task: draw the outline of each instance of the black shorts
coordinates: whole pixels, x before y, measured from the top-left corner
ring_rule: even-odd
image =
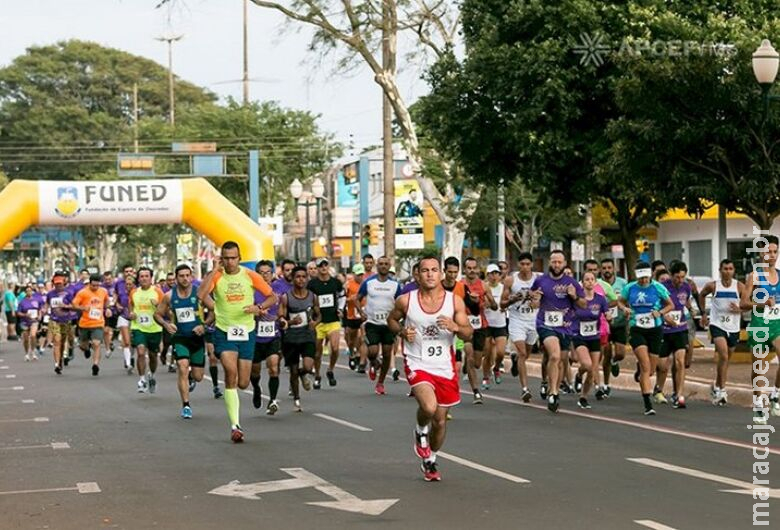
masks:
[[[5,313],[7,322],[9,325],[14,325],[16,322],[16,318],[14,312],[10,311],[6,311]]]
[[[347,329],[360,329],[361,326],[363,321],[360,319],[345,319],[347,318],[343,319],[343,327]]]
[[[484,350],[486,338],[487,338],[487,328],[481,328],[479,329],[474,329],[473,332],[472,339],[466,343],[472,344],[474,352],[480,352]]]
[[[390,331],[388,326],[384,326],[370,323],[366,323],[365,328],[365,338],[366,342],[369,346],[373,346],[381,344],[384,345],[392,345],[395,341],[395,335]]]
[[[550,337],[558,338],[561,350],[569,350],[571,342],[571,337],[561,331],[558,331],[543,327],[539,327],[537,330],[539,337],[539,343],[543,345],[545,340]]]
[[[622,344],[628,344],[626,326],[625,324],[620,326],[610,326],[609,342],[613,343]]]
[[[738,332],[727,332],[716,326],[710,324],[709,329],[713,343],[714,343],[715,339],[720,337],[725,338],[727,342],[728,348],[735,348],[739,341],[740,333]]]
[[[663,336],[662,327],[648,328],[631,327],[630,332],[630,344],[633,349],[635,349],[641,346],[646,346],[650,354],[659,355],[663,352]]]
[[[270,355],[279,355],[281,352],[281,338],[276,338],[269,342],[256,342],[254,352],[253,363],[260,363],[266,360]]]
[[[681,350],[687,350],[688,344],[688,331],[686,330],[674,333],[664,334],[663,341],[664,342],[663,351],[659,356],[662,357],[667,357],[671,355],[676,351]]]
[[[285,362],[285,366],[289,367],[292,366],[297,366],[300,361],[301,357],[315,358],[315,343],[313,342],[295,343],[283,342],[282,349]]]
[[[576,348],[583,346],[587,347],[589,352],[601,352],[601,343],[599,338],[593,339],[586,339],[576,336],[571,339],[574,346]]]
[[[487,327],[487,336],[491,338],[508,337],[509,333],[508,332],[508,326],[502,327]]]
[[[119,315],[117,314],[112,310],[112,316],[105,319],[105,326],[106,328],[110,328],[115,330],[117,329],[118,319]]]

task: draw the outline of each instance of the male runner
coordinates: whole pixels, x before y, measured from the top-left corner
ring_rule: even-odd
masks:
[[[403,347],[405,373],[418,405],[414,442],[415,453],[422,459],[421,469],[426,481],[440,481],[441,477],[436,461],[437,453],[443,445],[446,433],[447,410],[460,402],[459,383],[455,365],[454,339],[456,335],[465,341],[470,340],[474,330],[468,320],[463,300],[443,288],[439,259],[434,256],[425,256],[420,261],[420,288],[397,298],[395,305],[387,320],[389,329],[393,333],[400,334],[404,338]]]
[[[367,253],[362,258],[362,264],[364,267],[364,278],[367,279],[373,275],[374,273],[375,259],[371,254]]]
[[[504,283],[504,289],[501,300],[501,307],[508,310],[509,321],[508,326],[509,337],[518,352],[512,356],[511,374],[515,377],[519,377],[523,402],[531,401],[532,395],[528,387],[527,367],[526,362],[533,346],[537,342],[536,319],[538,310],[532,306],[532,298],[530,290],[537,275],[532,271],[533,259],[531,253],[525,252],[518,256],[518,271],[507,277]]]
[[[317,271],[317,276],[309,281],[308,287],[318,298],[318,305],[320,309],[322,318],[321,322],[317,325],[316,334],[315,376],[314,389],[321,389],[321,368],[324,342],[328,341],[330,350],[329,367],[326,375],[330,386],[336,386],[337,382],[334,373],[339,354],[340,344],[341,320],[340,315],[346,305],[346,300],[343,286],[341,282],[331,276],[328,259],[321,258],[316,261]]]
[[[365,269],[362,264],[355,264],[352,269],[353,277],[347,281],[345,286],[346,302],[346,318],[344,319],[345,329],[345,339],[349,352],[349,366],[351,370],[355,370],[361,363],[361,331],[362,321],[361,314],[358,310],[359,303],[358,298],[358,294],[362,281],[363,283]]]
[[[157,367],[157,357],[160,347],[162,336],[162,328],[154,319],[155,309],[164,296],[161,289],[152,283],[153,271],[147,267],[140,267],[137,272],[138,286],[131,291],[129,297],[129,319],[131,323],[131,345],[136,351],[137,360],[136,364],[139,377],[137,388],[139,393],[145,393],[148,387],[149,393],[156,393],[156,382],[155,375]],[[147,357],[149,365],[149,375],[146,370]]]
[[[240,265],[240,249],[237,243],[229,241],[224,243],[221,249],[221,257],[203,281],[198,291],[198,296],[204,306],[214,311],[216,322],[214,336],[215,355],[220,359],[225,373],[225,405],[231,428],[231,440],[235,443],[243,442],[244,434],[240,424],[240,406],[238,388],[245,389],[249,386],[256,334],[255,329],[255,315],[262,314],[277,301],[272,289],[260,275]],[[256,290],[268,298],[259,306],[254,304],[254,294]]]
[[[47,293],[46,300],[46,309],[50,311],[51,317],[50,327],[53,339],[53,356],[55,365],[54,372],[61,376],[63,366],[63,358],[66,357],[65,351],[65,347],[71,332],[71,324],[73,312],[65,307],[70,303],[70,295],[66,287],[67,275],[59,271],[54,274],[52,281],[53,285],[53,289]]]
[[[466,342],[464,350],[466,354],[467,374],[474,398],[474,404],[480,404],[482,400],[477,372],[482,365],[482,358],[486,343],[488,323],[485,314],[485,306],[498,310],[498,306],[489,291],[486,290],[483,282],[479,277],[480,270],[477,261],[473,257],[469,257],[464,260],[465,277],[463,283],[468,292],[467,297],[470,303],[467,307],[470,311],[469,321],[474,329],[471,341]],[[483,381],[482,389],[486,389],[490,386]]]
[[[115,310],[117,314],[117,326],[120,336],[122,347],[124,362],[124,366],[127,371],[128,375],[132,374],[134,366],[134,361],[131,350],[131,342],[129,312],[129,294],[135,285],[135,272],[132,265],[126,264],[122,269],[122,276],[115,282],[115,291],[116,297]]]
[[[610,396],[611,390],[609,384],[610,376],[618,377],[620,370],[620,362],[625,358],[626,346],[628,342],[627,321],[623,312],[618,310],[616,305],[611,305],[610,310],[611,319],[609,323],[609,343],[605,349],[602,361],[603,385],[596,392],[596,397],[600,400]],[[615,294],[619,295],[627,283],[625,279],[616,275],[613,259],[606,258],[601,261],[601,279],[612,287]]]
[[[706,313],[702,312],[701,326],[705,327],[709,326],[710,335],[718,356],[716,377],[712,390],[712,401],[714,405],[725,406],[728,400],[727,392],[725,387],[727,379],[729,360],[739,340],[741,314],[740,303],[745,291],[745,285],[734,278],[735,268],[733,262],[728,259],[723,259],[719,267],[719,280],[708,282],[699,293],[699,306],[704,308],[707,295],[713,294],[709,318]]]
[[[373,382],[376,375],[377,358],[381,344],[382,356],[381,369],[374,392],[378,395],[385,395],[384,381],[392,364],[394,368],[393,346],[395,341],[395,334],[390,331],[387,324],[388,315],[395,305],[395,299],[400,295],[400,284],[389,275],[390,259],[384,255],[377,259],[377,274],[367,279],[360,285],[358,297],[358,309],[365,320],[365,329],[366,343],[368,347],[369,376]],[[362,300],[366,300],[365,308],[361,308]]]
[[[154,320],[169,333],[172,339],[173,350],[178,369],[177,386],[182,401],[181,418],[191,419],[193,414],[189,399],[190,381],[201,382],[204,376],[205,358],[205,345],[204,341],[205,329],[202,307],[198,300],[192,282],[192,271],[189,265],[181,264],[176,267],[174,275],[175,287],[164,294],[154,313]]]
[[[265,311],[256,316],[256,337],[250,382],[253,388],[253,407],[259,409],[262,405],[262,395],[260,384],[262,369],[262,363],[265,362],[269,377],[269,390],[270,400],[266,410],[266,415],[274,415],[279,409],[277,398],[279,383],[279,364],[281,352],[281,329],[277,322],[280,297],[289,290],[286,286],[277,291],[273,288],[281,286],[277,281],[273,281],[273,263],[268,260],[262,260],[257,263],[255,270],[270,285],[278,301]],[[254,295],[254,303],[259,306],[264,303],[267,297],[261,293],[256,291]]]
[[[658,396],[657,403],[666,403],[663,393],[664,384],[669,370],[670,356],[673,360],[672,374],[674,391],[672,397],[672,408],[686,408],[684,393],[686,354],[688,343],[688,322],[691,306],[691,289],[686,280],[687,267],[683,261],[675,261],[669,268],[670,279],[661,283],[667,289],[675,308],[664,316],[663,334],[664,346],[658,362],[658,370],[654,395]]]
[[[70,308],[82,312],[79,321],[79,345],[83,352],[92,349],[92,375],[97,376],[99,372],[99,366],[101,350],[101,345],[104,339],[105,317],[111,314],[109,307],[110,303],[108,292],[102,286],[102,278],[98,273],[90,276],[88,286],[80,290],[72,300]]]
[[[486,308],[485,313],[487,324],[487,350],[484,356],[482,368],[483,372],[483,385],[489,382],[490,373],[492,369],[494,382],[499,385],[502,381],[500,368],[503,368],[503,364],[508,334],[506,310],[499,307],[498,309]],[[501,270],[497,264],[489,264],[486,270],[488,278],[487,291],[495,301],[499,301],[503,298],[504,284],[501,277]]]

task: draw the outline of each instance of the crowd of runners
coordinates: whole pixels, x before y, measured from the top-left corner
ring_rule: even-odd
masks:
[[[201,282],[185,263],[155,282],[151,268],[125,265],[116,279],[112,273],[92,274],[83,269],[75,280],[58,271],[48,283],[3,288],[8,339],[22,341],[26,361],[34,362],[51,353],[54,372],[60,377],[78,350],[91,362],[91,375],[99,376],[101,359],[120,349],[127,374],[137,374],[136,392],[155,394],[157,368],[176,373],[183,420],[194,417],[189,397],[208,369],[214,398],[224,398],[232,442],[242,442],[239,390],[251,387],[253,408],[261,409],[266,394],[266,415],[280,412],[280,376],[286,371],[293,412],[302,412],[302,392],[337,386],[336,369],[344,339],[349,370],[368,378],[377,396],[385,395],[387,378],[398,381],[403,373],[418,406],[413,445],[426,480],[441,480],[435,456],[443,444],[451,407],[460,403],[461,380],[470,387],[473,405],[483,405],[483,392],[503,382],[507,370],[516,381],[522,402],[534,400],[526,365],[531,354],[542,354],[542,381],[537,393],[552,413],[559,411],[561,394],[574,394],[578,408],[587,409],[611,396],[610,380],[627,367],[641,387],[643,414],[654,415],[659,404],[685,410],[685,383],[695,337],[694,306],[698,308],[718,355],[717,376],[712,385],[712,404],[723,407],[729,402],[726,387],[729,359],[738,342],[743,314],[750,313],[749,344],[753,351],[780,347],[780,281],[776,267],[778,240],[770,236],[762,260],[767,265],[750,274],[744,284],[736,279],[733,262],[722,260],[718,278],[697,290],[683,261],[636,263],[632,282],[618,276],[612,259],[586,260],[580,282],[574,277],[562,251],[551,251],[547,272],[534,271],[532,254],[521,254],[513,271],[508,263],[489,264],[483,273],[476,259],[425,257],[415,263],[407,283],[397,280],[389,258],[367,255],[347,273],[336,275],[325,258],[301,266],[290,260],[257,262],[254,271],[242,266],[239,245],[228,241]],[[766,424],[769,415],[780,416],[780,369],[772,380],[758,355],[753,374],[767,374],[771,393],[756,392],[753,423]],[[670,378],[673,393],[667,398],[663,389]],[[260,390],[265,371],[267,393]],[[703,309],[710,295],[709,313]],[[220,364],[224,389],[220,388]]]

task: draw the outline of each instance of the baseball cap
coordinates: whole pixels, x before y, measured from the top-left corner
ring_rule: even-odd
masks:
[[[650,278],[652,271],[650,266],[647,262],[639,261],[636,265],[635,270],[636,276],[639,280],[639,278]]]
[[[316,261],[316,266],[318,267],[329,264],[329,261],[325,258],[321,258],[317,260]]]
[[[365,272],[365,267],[361,264],[355,264],[352,268],[352,273],[356,275],[364,274]]]
[[[500,269],[497,264],[489,264],[487,267],[486,271],[487,273],[500,272]]]

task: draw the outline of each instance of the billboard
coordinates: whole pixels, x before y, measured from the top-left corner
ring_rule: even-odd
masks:
[[[359,182],[358,163],[357,162],[344,166],[339,172],[337,178],[337,207],[354,207],[358,205],[359,201],[359,195],[360,187]]]
[[[395,245],[397,249],[424,249],[424,234],[423,197],[418,183],[416,179],[395,180],[394,192],[395,198]]]

